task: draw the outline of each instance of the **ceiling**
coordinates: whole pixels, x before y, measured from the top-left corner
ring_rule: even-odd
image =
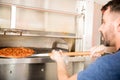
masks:
[[[107,3],[107,2],[111,0],[93,0],[96,2],[103,5]]]

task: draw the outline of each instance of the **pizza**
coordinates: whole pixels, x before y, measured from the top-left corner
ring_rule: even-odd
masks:
[[[31,56],[34,52],[34,50],[29,48],[17,47],[12,48],[14,47],[10,48],[6,48],[0,49],[0,57],[4,57],[13,58],[21,58]]]

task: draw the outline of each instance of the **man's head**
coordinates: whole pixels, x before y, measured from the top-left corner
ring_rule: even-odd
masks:
[[[108,7],[112,5],[112,1],[110,1],[101,8],[102,14],[108,9]]]
[[[120,38],[119,39],[118,36],[120,37],[120,4],[120,0],[112,0],[109,2],[104,6],[103,6],[101,10],[102,10],[103,14],[103,21],[101,27],[99,29],[102,34],[102,38],[104,42],[104,45],[109,46],[116,46],[117,47],[116,43],[117,44],[119,41],[119,44],[120,45]],[[120,46],[119,46],[119,49],[120,47]]]

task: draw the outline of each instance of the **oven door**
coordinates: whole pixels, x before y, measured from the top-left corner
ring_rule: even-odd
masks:
[[[0,80],[45,80],[45,63],[40,63],[38,64],[0,64]]]

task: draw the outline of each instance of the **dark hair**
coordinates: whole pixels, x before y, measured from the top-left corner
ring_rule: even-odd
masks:
[[[114,2],[110,1],[108,3],[104,5],[101,9],[101,11],[103,11],[107,10],[108,7],[112,5],[112,3]]]
[[[104,14],[105,9],[106,11],[109,6],[111,10],[111,11],[118,12],[120,12],[120,0],[112,0],[110,1],[101,8],[101,10]]]
[[[111,11],[120,12],[120,0],[111,0],[113,1],[113,5],[111,5]]]

